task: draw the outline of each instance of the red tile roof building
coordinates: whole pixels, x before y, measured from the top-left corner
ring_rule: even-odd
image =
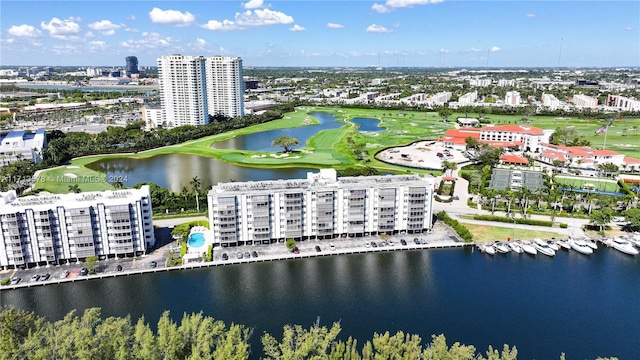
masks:
[[[466,147],[466,138],[472,137],[483,143],[496,147],[518,147],[521,151],[540,152],[540,147],[542,142],[548,142],[548,137],[542,129],[534,127],[521,125],[501,125],[499,126],[492,126],[480,128],[468,128],[447,130],[444,137],[437,141],[441,143],[445,146],[461,149]]]

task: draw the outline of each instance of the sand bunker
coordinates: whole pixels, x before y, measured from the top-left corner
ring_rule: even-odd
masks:
[[[75,174],[69,173],[65,173],[64,176],[71,178],[77,178],[77,175]]]

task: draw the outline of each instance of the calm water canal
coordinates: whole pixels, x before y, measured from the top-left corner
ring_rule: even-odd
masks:
[[[260,336],[265,330],[279,337],[284,324],[311,325],[319,315],[324,326],[340,319],[344,338],[351,335],[363,342],[377,332],[400,330],[420,334],[427,343],[431,334],[445,333],[448,340],[472,344],[484,352],[489,344],[500,348],[504,342],[518,347],[519,359],[558,359],[561,352],[565,352],[568,359],[594,359],[598,356],[616,356],[622,359],[640,359],[640,347],[637,336],[640,332],[640,285],[639,276],[640,258],[633,258],[609,249],[599,249],[590,257],[563,250],[554,258],[509,254],[505,256],[488,257],[470,249],[449,249],[358,255],[227,266],[215,268],[134,276],[0,292],[2,304],[9,304],[47,316],[51,320],[59,319],[70,310],[100,306],[105,316],[131,314],[134,319],[142,315],[153,325],[165,309],[171,310],[173,317],[179,319],[183,312],[203,312],[228,323],[235,322],[256,328],[251,344],[258,349]]]

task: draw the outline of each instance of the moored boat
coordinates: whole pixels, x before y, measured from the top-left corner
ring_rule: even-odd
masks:
[[[483,246],[483,250],[486,254],[493,255],[497,252],[496,251],[492,244],[484,244]]]
[[[617,250],[626,254],[634,256],[638,254],[639,252],[630,241],[617,237],[605,240],[605,244]]]
[[[586,239],[584,240],[586,244],[586,245],[593,249],[593,250],[597,250],[598,247],[597,246],[596,242],[590,239]]]
[[[545,242],[540,239],[535,238],[534,243],[534,247],[541,253],[548,256],[554,256],[555,254],[555,250],[554,250]]]
[[[547,240],[546,243],[549,247],[555,251],[559,251],[560,250],[560,246],[557,243],[557,241],[551,240]]]
[[[585,240],[581,240],[575,239],[570,241],[571,247],[574,250],[580,253],[587,255],[589,255],[593,253],[593,249],[589,246],[588,245]]]
[[[519,242],[515,241],[511,242],[509,242],[505,245],[510,248],[510,250],[514,252],[519,254],[523,253],[523,250]]]
[[[570,242],[567,240],[558,240],[557,243],[561,248],[566,250],[570,250],[571,248]]]
[[[504,243],[497,241],[495,242],[494,242],[493,246],[497,252],[504,254],[509,252],[510,250]]]
[[[522,248],[524,252],[531,255],[535,255],[537,254],[537,250],[536,249],[532,244],[532,243],[527,241],[523,241],[521,245]]]

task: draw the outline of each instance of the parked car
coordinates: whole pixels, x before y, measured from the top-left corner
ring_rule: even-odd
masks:
[[[60,275],[60,278],[64,279],[65,278],[69,275],[69,271],[67,270],[63,271]]]
[[[295,254],[299,254],[300,252],[299,248],[298,247],[294,247],[293,251]]]
[[[401,239],[400,242],[404,247],[405,245],[406,247],[407,243],[405,239]]]
[[[123,270],[123,269],[122,265],[117,265],[115,269],[118,273],[119,272]]]
[[[222,260],[226,260],[224,261],[228,260],[228,257],[227,253],[223,253],[222,256]]]
[[[376,242],[371,242],[371,246],[374,248],[377,248],[378,246]]]
[[[453,200],[460,200],[459,196],[453,196]]]
[[[237,259],[242,259],[243,257],[243,256],[242,252],[238,252],[236,256],[237,256]]]
[[[29,281],[32,282],[36,282],[40,279],[40,275],[36,274],[32,275]]]
[[[80,271],[80,275],[84,276],[88,275],[89,271],[86,267],[82,267]]]
[[[253,257],[256,258],[258,257],[258,255],[257,251],[253,251],[252,254]]]
[[[331,243],[329,244],[330,250],[335,251],[336,249],[335,244],[333,243]]]
[[[19,277],[15,277],[11,279],[10,283],[11,285],[15,285],[19,283],[21,280],[21,278]]]
[[[244,257],[248,259],[249,257],[250,259],[251,255],[248,251],[244,253]]]
[[[150,264],[150,268],[155,268],[157,267],[157,263],[156,261],[152,261]]]
[[[414,238],[414,243],[417,245],[421,244],[420,240],[418,238]]]
[[[50,278],[50,274],[48,273],[46,273],[40,276],[40,281],[45,281],[49,279]]]
[[[370,242],[369,241],[365,241],[364,245],[365,245],[366,248],[369,248],[370,246]]]
[[[321,250],[320,246],[316,245],[315,248],[316,252],[321,252]]]
[[[392,240],[388,240],[387,243],[388,246],[394,246],[395,244]]]

